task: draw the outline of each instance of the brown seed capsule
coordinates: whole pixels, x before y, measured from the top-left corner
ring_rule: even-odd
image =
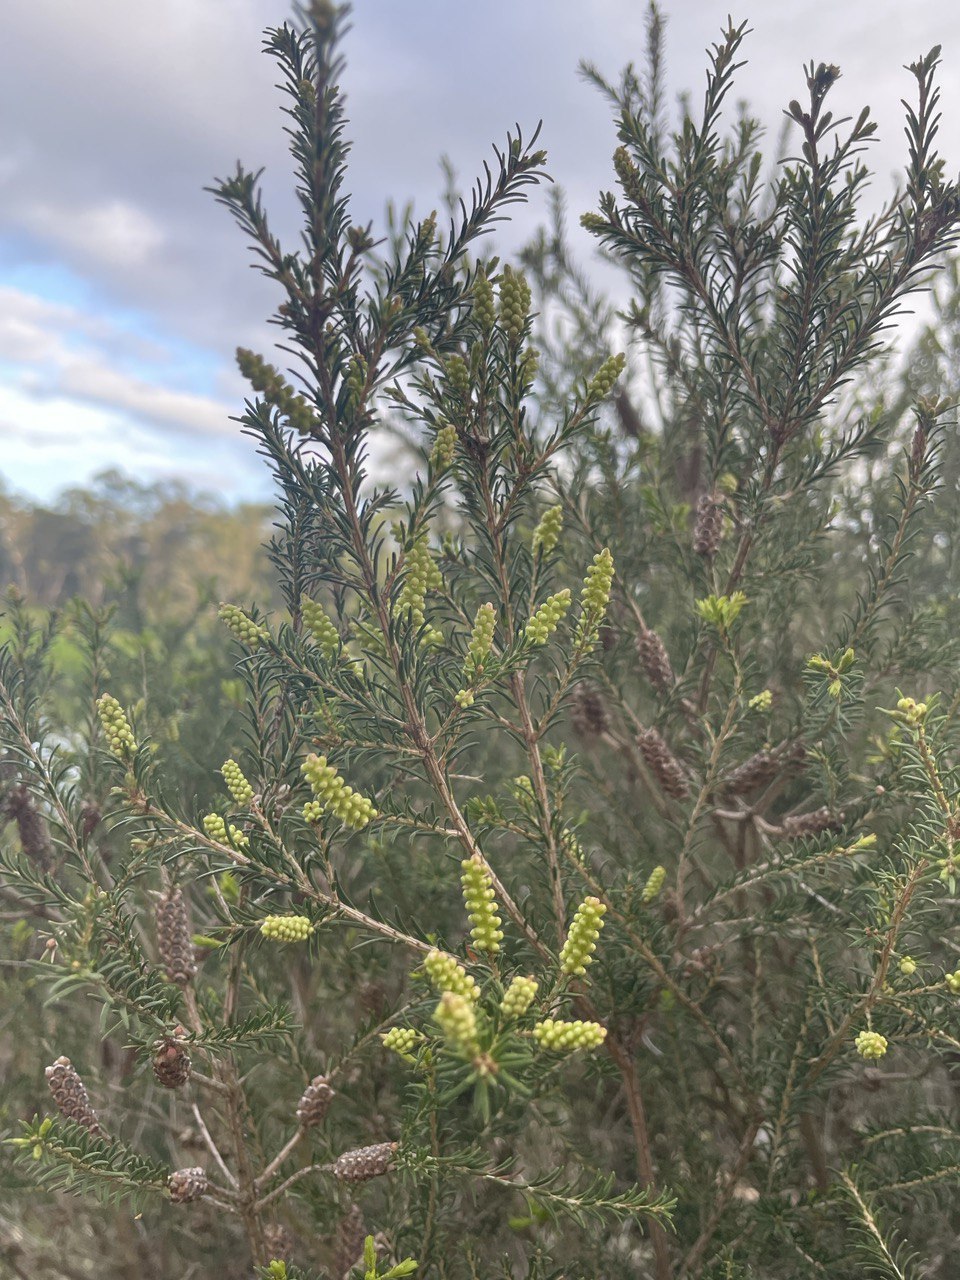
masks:
[[[179,888],[172,888],[163,896],[156,908],[157,945],[160,958],[170,981],[184,987],[190,983],[196,971],[187,907],[182,892]]]
[[[842,812],[835,814],[826,805],[815,810],[787,817],[782,821],[781,828],[783,835],[787,838],[794,839],[829,831],[836,831],[842,828],[844,817]]]
[[[715,493],[701,495],[697,505],[694,533],[694,549],[697,554],[706,558],[711,558],[715,555],[720,543],[723,527],[723,508]]]
[[[346,1277],[362,1256],[365,1238],[367,1233],[362,1212],[358,1205],[353,1204],[337,1224],[333,1242],[333,1259],[332,1274],[336,1277]]]
[[[167,1036],[155,1043],[152,1064],[154,1074],[158,1082],[165,1088],[174,1089],[180,1087],[189,1080],[191,1072],[191,1059],[180,1039],[185,1033],[183,1027],[177,1027],[171,1036]]]
[[[167,1182],[169,1194],[172,1201],[179,1204],[191,1203],[201,1198],[206,1192],[208,1188],[208,1183],[203,1167],[196,1166],[175,1171],[169,1175]]]
[[[25,786],[21,785],[12,789],[4,799],[1,812],[16,822],[22,850],[41,869],[48,869],[52,862],[54,851],[45,820],[40,813],[30,792]]]
[[[294,1239],[287,1227],[279,1223],[267,1224],[264,1230],[264,1239],[268,1261],[290,1261],[294,1248]]]
[[[636,739],[638,748],[644,761],[657,780],[665,794],[677,799],[683,799],[690,793],[685,771],[658,731],[651,727],[641,732]]]
[[[804,746],[799,741],[784,741],[773,748],[760,750],[731,772],[722,782],[722,790],[731,795],[741,795],[767,786],[784,772],[802,767],[805,754]]]
[[[608,730],[609,724],[606,707],[599,691],[589,685],[581,684],[575,691],[572,707],[572,721],[575,732],[580,736],[585,738],[602,736]]]
[[[297,1109],[297,1119],[302,1128],[314,1127],[322,1122],[336,1093],[323,1076],[317,1076],[310,1082],[300,1099]]]
[[[61,1056],[50,1066],[45,1069],[45,1076],[51,1093],[58,1109],[65,1118],[81,1125],[95,1136],[103,1136],[103,1130],[89,1100],[88,1094],[80,1077],[67,1057]]]
[[[330,1168],[335,1177],[342,1181],[351,1183],[362,1182],[384,1174],[389,1171],[393,1155],[399,1145],[394,1142],[386,1142],[349,1151],[340,1155]]]
[[[641,665],[651,685],[661,693],[666,693],[675,685],[676,679],[667,651],[659,635],[649,628],[644,628],[636,638],[636,649]]]

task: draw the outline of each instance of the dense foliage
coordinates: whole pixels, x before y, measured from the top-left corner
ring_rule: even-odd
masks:
[[[617,315],[571,257],[561,211],[515,267],[481,255],[481,237],[542,175],[546,154],[513,133],[445,230],[432,215],[384,245],[349,219],[339,43],[345,13],[316,0],[301,23],[267,33],[284,78],[304,242],[291,252],[272,233],[254,174],[242,168],[213,188],[284,295],[276,317],[291,370],[239,351],[253,394],[242,417],[275,474],[281,518],[269,550],[274,595],[220,604],[220,641],[198,640],[222,696],[183,720],[200,753],[180,752],[149,686],[179,704],[193,659],[136,677],[113,661],[117,619],[79,604],[67,616],[81,675],[68,699],[58,684],[64,624],[13,596],[0,672],[5,814],[2,881],[16,1012],[37,1034],[16,1060],[27,1115],[8,1137],[19,1218],[6,1252],[22,1275],[60,1274],[43,1237],[69,1190],[93,1198],[68,1274],[194,1275],[347,1276],[533,1277],[948,1276],[955,1229],[958,945],[951,936],[957,874],[957,446],[950,427],[960,292],[952,266],[936,294],[937,319],[903,368],[882,345],[901,304],[942,262],[960,227],[960,201],[935,152],[937,50],[913,64],[905,188],[871,218],[862,213],[870,119],[834,120],[827,105],[836,67],[810,66],[804,100],[789,103],[791,154],[765,172],[755,120],[722,118],[746,29],[730,25],[712,51],[703,110],[670,131],[662,104],[660,18],[651,10],[648,60],[614,85],[587,69],[616,112],[615,190],[581,220],[629,282],[630,304]],[[415,461],[395,488],[370,479],[387,422]]]

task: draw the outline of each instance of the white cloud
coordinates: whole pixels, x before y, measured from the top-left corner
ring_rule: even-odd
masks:
[[[51,242],[72,251],[82,260],[94,266],[129,268],[148,265],[163,246],[166,237],[163,228],[141,209],[123,199],[111,199],[85,207],[59,207],[51,203],[39,202],[27,206],[22,221],[31,234],[44,236]]]

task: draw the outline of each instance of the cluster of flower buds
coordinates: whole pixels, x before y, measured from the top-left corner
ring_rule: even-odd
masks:
[[[452,992],[475,1002],[480,997],[480,990],[476,982],[452,956],[435,949],[428,953],[423,962],[424,971],[435,990],[441,993]]]
[[[320,604],[309,597],[302,596],[300,602],[301,615],[305,626],[326,660],[333,661],[339,652],[340,638],[338,631]]]
[[[335,768],[328,764],[326,757],[311,753],[300,767],[316,798],[304,805],[303,816],[309,822],[318,822],[325,812],[331,812],[346,825],[358,830],[362,829],[378,814],[371,802],[348,786]]]
[[[534,1026],[533,1035],[539,1045],[543,1048],[559,1052],[573,1052],[578,1050],[595,1048],[602,1044],[607,1034],[606,1028],[597,1023],[588,1021],[566,1021],[551,1019],[545,1019]]]
[[[501,919],[498,913],[495,901],[495,894],[490,873],[479,857],[474,856],[461,862],[461,883],[465,907],[471,924],[470,936],[474,946],[479,950],[493,956],[500,951],[500,944],[504,936]]]
[[[509,265],[505,265],[501,276],[499,292],[500,310],[500,320],[510,342],[514,344],[519,342],[525,330],[531,303],[531,294],[529,286],[523,273],[514,271]]]
[[[110,694],[104,693],[97,700],[97,712],[112,753],[122,759],[128,759],[134,755],[136,750],[136,743],[125,713],[117,700]]]
[[[442,575],[432,556],[429,546],[428,535],[424,532],[416,540],[405,555],[403,579],[397,602],[397,614],[417,629],[425,624],[425,604],[428,591],[437,590],[442,586]],[[437,637],[431,629],[424,642],[430,643],[435,642]]]
[[[913,957],[908,955],[901,958],[899,965],[899,970],[902,975],[909,977],[916,973],[917,967],[917,963]]]
[[[234,824],[227,824],[221,816],[215,813],[211,813],[204,816],[202,823],[205,834],[210,840],[242,850],[246,850],[249,846],[249,838]]]
[[[558,544],[563,524],[563,507],[559,504],[549,508],[544,512],[534,530],[532,537],[531,549],[534,555],[539,552],[544,555],[548,554],[554,550]]]
[[[571,604],[571,593],[568,587],[551,596],[538,607],[527,623],[524,632],[524,640],[529,644],[542,645],[546,644],[559,625]]]
[[[421,1034],[413,1028],[401,1027],[395,1027],[384,1033],[380,1037],[384,1047],[402,1057],[409,1057],[415,1048],[417,1043],[421,1038]]]
[[[657,865],[648,877],[641,894],[641,901],[645,904],[651,903],[659,896],[665,880],[666,872],[663,866]]]
[[[302,434],[310,434],[314,425],[314,416],[307,401],[295,392],[278,371],[261,357],[248,349],[238,348],[236,355],[238,366],[253,388],[270,404],[276,407],[288,420],[293,428]]]
[[[748,709],[762,713],[765,713],[769,711],[772,705],[773,697],[772,692],[768,687],[748,700]]]
[[[447,424],[438,429],[430,455],[429,461],[434,472],[439,473],[447,470],[452,466],[456,456],[457,432],[454,426]]]
[[[621,375],[625,367],[627,357],[622,353],[618,353],[607,358],[589,383],[586,390],[586,400],[590,403],[597,402],[606,398]]]
[[[612,555],[607,547],[595,556],[586,576],[581,594],[581,617],[577,632],[577,641],[594,639],[608,608],[614,574],[614,565]]]
[[[465,996],[452,991],[446,991],[442,995],[434,1013],[434,1017],[451,1048],[469,1058],[476,1058],[480,1052],[478,1037],[476,1012],[473,1002]]]
[[[885,1056],[889,1044],[883,1035],[869,1030],[863,1030],[856,1036],[855,1045],[857,1052],[865,1059],[875,1060]]]
[[[596,943],[604,924],[603,917],[607,908],[597,897],[587,896],[578,908],[569,929],[568,934],[560,953],[560,966],[563,973],[576,976],[582,976],[591,962],[596,948]]]
[[[245,614],[240,608],[232,604],[222,603],[219,608],[218,615],[239,642],[250,649],[255,649],[270,637],[266,628],[256,623]]]
[[[496,318],[496,312],[493,285],[483,268],[478,268],[472,287],[473,303],[473,315],[482,331],[487,334],[493,329]]]
[[[946,975],[944,981],[949,991],[953,994],[960,994],[960,968],[952,973]]]
[[[260,934],[268,940],[282,942],[301,942],[307,940],[313,932],[313,925],[307,917],[296,915],[269,915],[262,920],[260,926]]]
[[[518,975],[512,979],[503,996],[501,1003],[501,1013],[505,1019],[516,1019],[522,1017],[528,1010],[536,995],[539,988],[538,982],[530,977]]]
[[[474,700],[473,694],[468,686],[482,672],[491,651],[496,624],[496,609],[492,603],[486,603],[477,610],[464,663],[463,675],[465,687],[456,694],[455,699],[460,706],[471,706]]]
[[[228,759],[222,767],[221,772],[227,787],[235,803],[240,807],[248,805],[254,795],[254,790],[237,763],[232,759]]]
[[[452,390],[463,399],[469,394],[470,384],[470,377],[469,370],[465,361],[459,354],[454,353],[447,357],[444,368],[447,380]]]

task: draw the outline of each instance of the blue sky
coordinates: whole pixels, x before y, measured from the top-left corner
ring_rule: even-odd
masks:
[[[245,390],[231,359],[237,344],[270,353],[274,332],[265,322],[277,300],[266,282],[249,269],[242,237],[202,188],[241,158],[248,167],[267,166],[265,188],[275,227],[291,241],[297,230],[272,62],[260,52],[261,28],[286,20],[290,7],[274,0],[96,0],[4,0],[0,24],[0,399],[0,478],[9,487],[44,499],[111,466],[151,479],[176,477],[230,500],[269,496],[266,471],[230,416],[239,412]],[[609,186],[614,133],[606,106],[576,72],[583,57],[614,78],[627,60],[642,58],[645,5],[634,0],[495,0],[468,6],[441,0],[358,0],[345,48],[354,219],[382,221],[385,199],[412,200],[419,216],[438,205],[442,183],[438,158],[448,155],[465,186],[516,120],[528,131],[542,117],[550,171],[567,193],[575,246],[588,261],[593,243],[576,225],[576,214],[595,206],[598,188]],[[774,130],[789,98],[802,95],[804,61],[837,61],[843,72],[835,103],[850,112],[870,102],[881,131],[872,156],[879,200],[903,162],[901,97],[910,93],[910,77],[900,68],[938,42],[944,45],[942,150],[954,175],[960,163],[960,7],[939,1],[783,0],[776,5],[755,2],[732,15],[753,25],[736,90]],[[717,38],[732,0],[664,0],[670,93],[703,91],[706,46]],[[545,199],[536,195],[497,239],[506,251],[518,247],[544,217]]]

